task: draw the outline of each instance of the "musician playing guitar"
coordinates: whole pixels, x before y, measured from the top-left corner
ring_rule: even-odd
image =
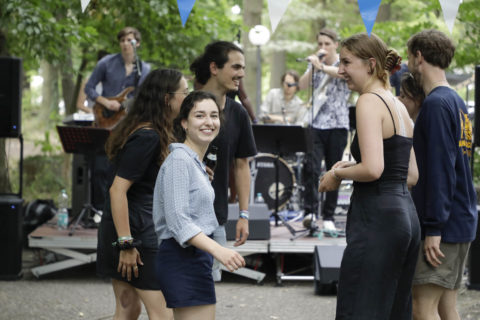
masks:
[[[144,62],[137,61],[136,56],[136,48],[139,47],[141,40],[141,35],[139,31],[132,27],[124,27],[117,35],[121,52],[116,54],[107,55],[98,62],[87,83],[84,91],[88,98],[95,102],[93,109],[96,119],[97,127],[102,127],[110,129],[115,125],[111,120],[118,122],[121,118],[116,116],[119,112],[124,113],[122,102],[125,98],[132,98],[136,89],[146,77],[150,70],[150,65]],[[92,201],[94,207],[98,210],[103,210],[106,190],[111,169],[110,164],[104,152],[103,154],[96,154],[93,169],[92,193],[93,197]],[[102,93],[100,94],[95,90],[98,83],[102,83]],[[95,111],[100,108],[100,112]],[[107,113],[107,117],[103,116]],[[107,118],[107,122],[103,121]]]
[[[102,127],[111,128],[121,117],[114,114],[122,110],[122,101],[133,96],[136,88],[143,81],[150,70],[150,65],[142,61],[137,60],[136,50],[140,45],[141,39],[141,35],[139,31],[132,27],[124,27],[117,35],[121,52],[116,54],[108,55],[100,60],[97,64],[85,87],[85,92],[89,99],[95,102],[94,111],[96,118],[97,125]],[[103,89],[101,94],[97,93],[95,89],[98,83],[102,83]],[[104,123],[101,121],[111,117],[112,121],[108,121]],[[99,111],[95,110],[97,107]]]

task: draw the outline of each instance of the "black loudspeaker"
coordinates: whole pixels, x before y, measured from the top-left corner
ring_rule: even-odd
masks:
[[[22,277],[22,239],[23,217],[22,209],[23,199],[15,196],[8,195],[0,195],[0,241],[3,245],[2,254],[2,261],[0,264],[0,279],[5,280],[14,280]]]
[[[267,206],[264,202],[263,204],[249,204],[249,235],[248,240],[266,240],[270,239],[270,212]],[[225,225],[227,240],[235,240],[236,232],[236,224],[238,220],[239,210],[238,202],[237,204],[229,204],[228,211],[228,219],[226,225]]]
[[[4,57],[0,57],[0,119],[0,137],[18,137],[21,132],[21,80],[22,60],[18,58]]]
[[[88,191],[89,193],[88,178],[88,166],[86,162],[85,156],[82,154],[73,154],[72,167],[72,206],[72,215],[74,216],[78,214],[82,210],[84,205],[87,201]]]
[[[314,292],[319,295],[328,294],[336,294],[339,277],[341,263],[345,246],[341,245],[316,245],[314,251]]]
[[[480,64],[475,67],[475,102],[474,123],[474,145],[476,146],[480,146]]]
[[[477,226],[476,238],[471,244],[469,252],[470,255],[468,272],[469,278],[466,286],[470,289],[480,290],[480,222]],[[480,206],[477,206],[477,210],[480,210]]]

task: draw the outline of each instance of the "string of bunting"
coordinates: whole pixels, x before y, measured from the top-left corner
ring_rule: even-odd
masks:
[[[367,32],[370,36],[378,13],[378,9],[381,3],[381,0],[358,0],[359,10]],[[291,0],[268,0],[268,7],[272,33],[275,31]],[[442,9],[445,22],[450,32],[452,32],[458,10],[461,0],[439,0]],[[177,4],[182,24],[183,28],[184,27],[193,8],[196,0],[177,0]],[[89,4],[91,0],[80,0],[81,4],[82,12],[84,12]]]

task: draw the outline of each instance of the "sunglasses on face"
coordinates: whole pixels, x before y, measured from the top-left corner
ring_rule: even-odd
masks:
[[[284,82],[287,86],[288,87],[294,87],[298,85],[298,83],[294,82],[295,83]]]

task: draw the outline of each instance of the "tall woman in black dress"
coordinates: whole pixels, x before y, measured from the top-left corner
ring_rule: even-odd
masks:
[[[157,174],[161,164],[168,154],[168,145],[174,141],[172,130],[173,120],[178,113],[183,99],[188,93],[188,85],[181,73],[174,70],[165,69],[151,71],[142,84],[130,110],[126,116],[112,131],[106,145],[107,155],[114,165],[115,175],[111,184],[98,234],[97,273],[101,276],[111,278],[116,301],[115,319],[137,319],[141,311],[141,301],[145,306],[150,319],[173,319],[173,314],[167,307],[155,274],[154,263],[157,250],[157,241],[153,225],[152,214],[153,191]]]
[[[345,40],[341,43],[339,74],[344,77],[350,89],[360,93],[356,106],[356,124],[357,132],[351,147],[351,152],[357,162],[338,162],[322,178],[318,191],[325,191],[337,189],[342,179],[350,179],[354,181],[354,187],[347,219],[347,244],[341,265],[338,293],[336,319],[412,319],[411,289],[420,241],[420,230],[417,215],[407,185],[416,183],[418,172],[412,147],[413,126],[405,107],[389,90],[389,73],[401,61],[395,50],[389,50],[383,41],[375,35],[357,34]]]

